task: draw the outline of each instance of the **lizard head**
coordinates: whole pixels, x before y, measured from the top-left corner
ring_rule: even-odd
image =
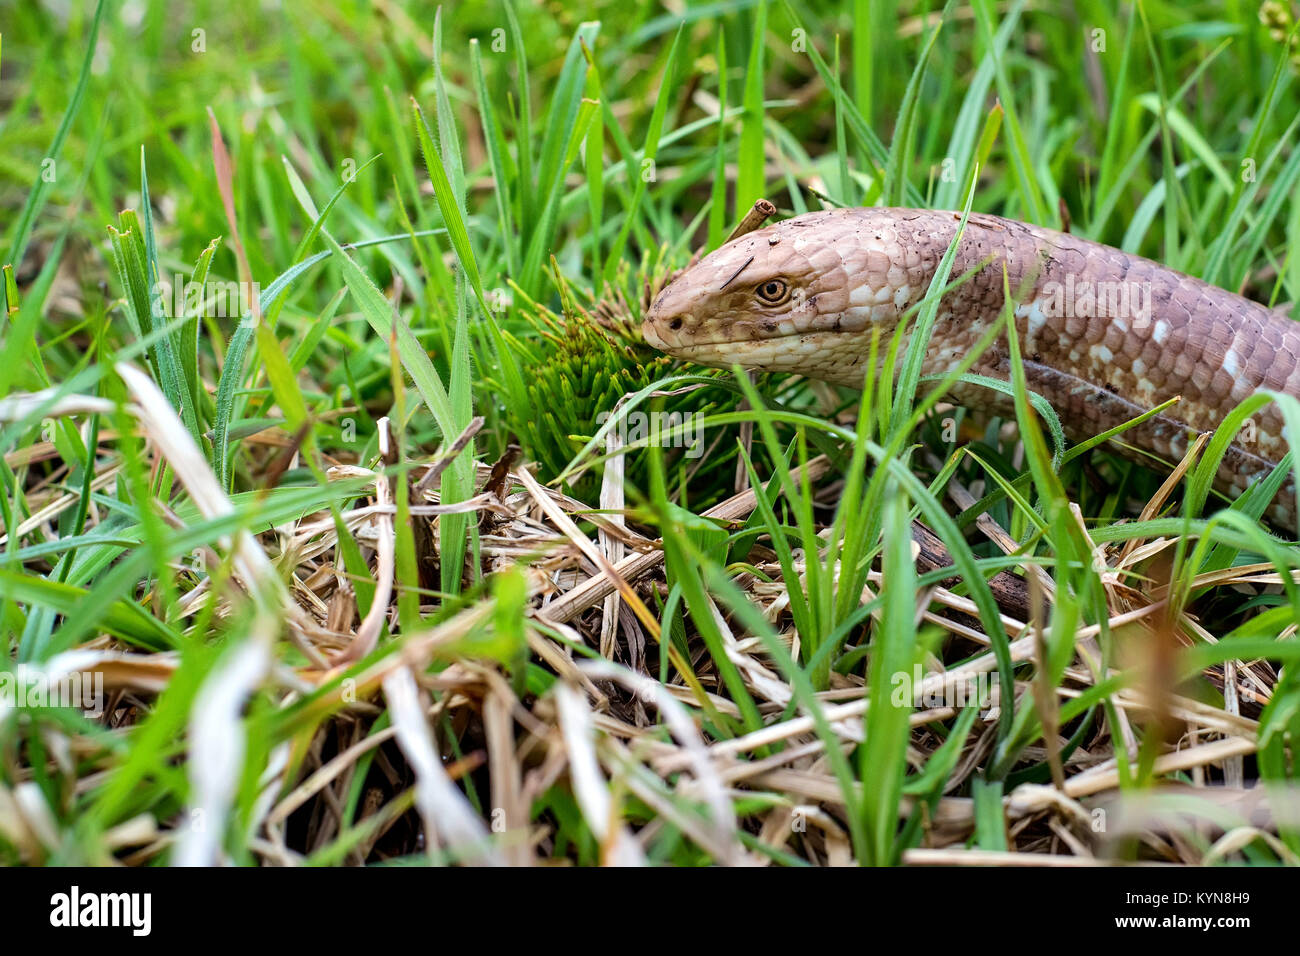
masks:
[[[806,214],[738,237],[708,255],[673,280],[655,300],[645,317],[642,333],[649,344],[679,358],[706,365],[743,367],[805,374],[827,381],[861,387],[872,329],[879,326],[886,345],[901,313],[925,292],[908,284],[908,272],[897,259],[900,246],[888,209],[839,209]]]

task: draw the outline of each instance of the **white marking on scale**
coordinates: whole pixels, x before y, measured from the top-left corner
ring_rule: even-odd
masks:
[[[1032,339],[1047,322],[1047,318],[1038,301],[1034,300],[1029,303],[1016,307],[1016,318],[1027,318],[1027,326],[1028,338]]]
[[[862,283],[854,286],[850,293],[849,302],[850,306],[862,306],[872,304],[874,297],[873,289],[866,283]]]

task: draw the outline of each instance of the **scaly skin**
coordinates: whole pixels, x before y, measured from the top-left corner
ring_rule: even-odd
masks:
[[[1300,325],[1274,310],[1141,257],[1077,237],[994,216],[971,214],[948,281],[983,263],[973,277],[943,297],[922,370],[940,375],[960,361],[1002,314],[1005,265],[1029,387],[1051,402],[1072,440],[1095,435],[1177,396],[1178,404],[1122,435],[1123,444],[1169,461],[1179,461],[1196,433],[1214,430],[1232,408],[1261,388],[1300,396]],[[882,353],[904,311],[922,299],[960,221],[957,213],[893,208],[857,208],[808,213],[742,236],[710,254],[675,279],[655,300],[642,328],[647,342],[675,356],[705,365],[782,371],[861,388],[873,329],[881,329]],[[1272,403],[1257,412],[1231,445],[1218,475],[1217,488],[1234,496],[1274,467],[1287,450],[1280,411]],[[961,383],[951,397],[979,413],[1008,414],[1008,399],[993,390]],[[977,362],[971,371],[1006,381],[1010,372],[1004,335]],[[1295,531],[1295,489],[1289,480],[1268,513],[1272,521]]]

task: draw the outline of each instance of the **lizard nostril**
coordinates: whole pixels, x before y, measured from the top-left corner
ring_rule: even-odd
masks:
[[[681,329],[684,321],[681,316],[675,316],[669,323],[670,330],[677,331]]]

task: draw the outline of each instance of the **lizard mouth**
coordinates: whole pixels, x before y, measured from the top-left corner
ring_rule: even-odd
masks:
[[[749,349],[760,348],[768,344],[793,339],[805,339],[812,343],[823,343],[860,333],[861,329],[849,328],[800,329],[773,330],[760,336],[694,338],[689,342],[674,341],[677,337],[670,332],[665,335],[662,320],[650,319],[643,324],[642,335],[646,342],[653,347],[676,356],[685,356],[707,350],[724,348]]]
[[[762,368],[774,371],[805,372],[810,365],[815,365],[819,356],[828,358],[845,352],[847,340],[852,338],[851,330],[785,331],[756,338],[722,338],[678,344],[664,341],[657,335],[651,335],[648,329],[642,332],[649,344],[679,359],[705,365],[724,368],[734,365],[749,368]]]
[[[676,343],[665,339],[648,325],[643,330],[643,336],[648,344],[657,349],[678,358],[692,359],[700,355],[715,354],[721,351],[733,351],[739,353],[761,347],[765,343],[798,336],[799,332],[784,333],[757,339],[751,338],[711,339],[703,341],[696,340],[689,343]]]

